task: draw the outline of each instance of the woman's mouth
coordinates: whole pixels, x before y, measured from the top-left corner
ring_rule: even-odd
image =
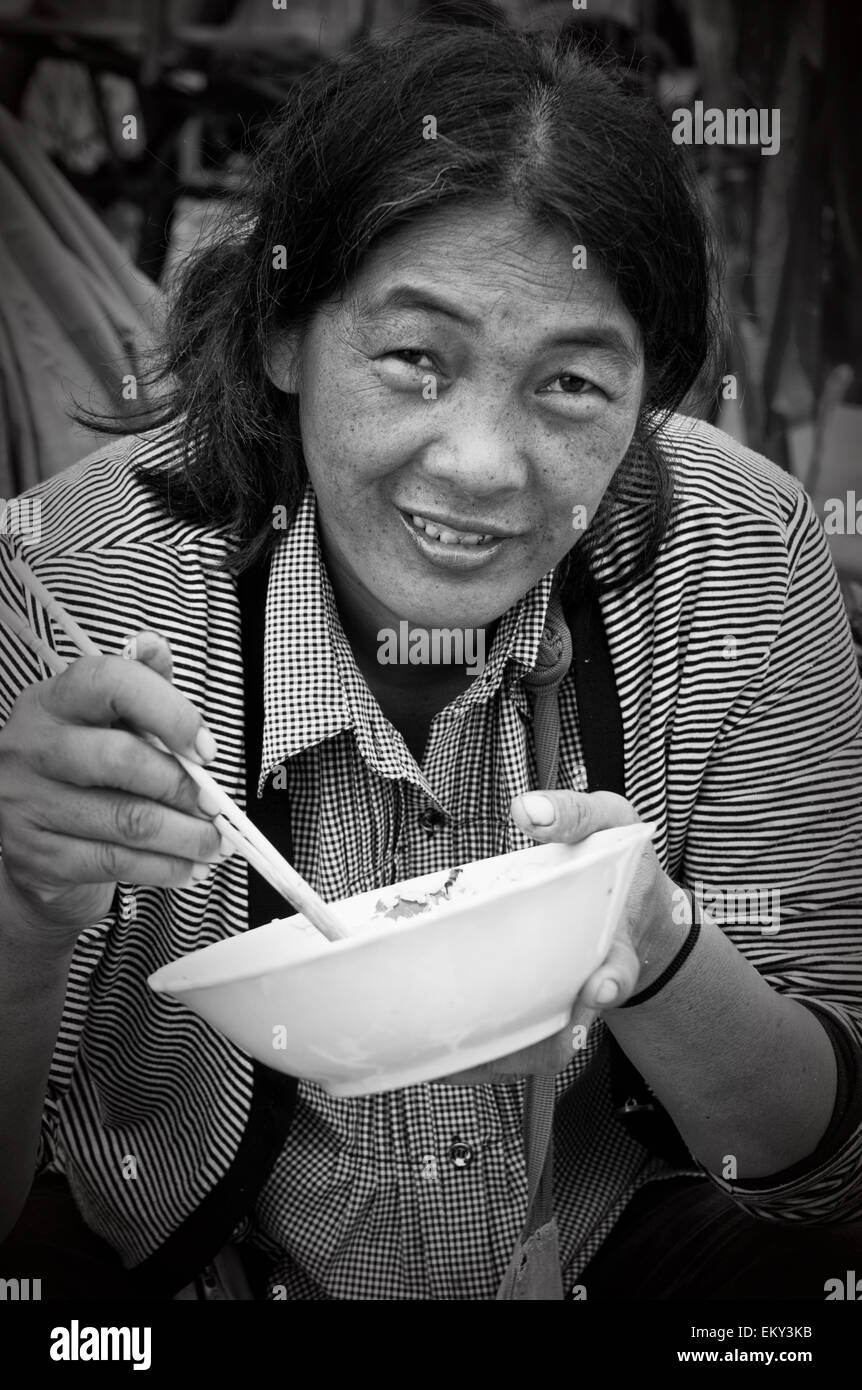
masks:
[[[489,543],[499,538],[489,533],[467,532],[433,522],[419,515],[414,514],[410,517],[413,525],[431,539],[439,541],[445,545],[464,545],[470,547],[476,547],[484,543]]]
[[[491,560],[509,538],[498,534],[468,531],[433,521],[419,514],[399,512],[402,521],[414,544],[425,559],[438,568],[461,571],[479,568]]]

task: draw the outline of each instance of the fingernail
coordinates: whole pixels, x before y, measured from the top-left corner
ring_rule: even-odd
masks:
[[[555,807],[549,798],[538,793],[527,793],[520,798],[522,807],[532,824],[548,826],[552,824],[555,818]]]
[[[223,834],[220,839],[219,852],[223,858],[228,858],[232,856],[234,852],[234,847],[226,837]]]
[[[212,866],[204,863],[196,863],[191,872],[192,878],[199,881],[208,877]]]
[[[197,799],[197,804],[199,809],[205,816],[210,817],[216,816],[222,809],[222,805],[217,794],[207,787],[199,788]]]
[[[214,760],[217,754],[217,746],[214,738],[211,732],[203,726],[198,732],[195,742],[195,748],[204,763],[208,763]]]
[[[602,983],[596,993],[596,999],[599,1004],[610,1004],[616,999],[619,993],[619,987],[616,981],[610,978],[606,978]]]

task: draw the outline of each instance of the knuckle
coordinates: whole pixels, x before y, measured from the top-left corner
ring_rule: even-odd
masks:
[[[198,789],[196,784],[187,773],[180,763],[164,754],[165,788],[163,799],[178,809],[194,814],[197,810],[198,798]]]
[[[42,866],[38,852],[23,839],[3,828],[3,869],[14,882],[21,885],[40,873]]]
[[[61,707],[76,711],[93,709],[100,711],[100,721],[108,725],[123,718],[123,693],[127,680],[128,663],[119,656],[112,654],[84,655],[72,662],[65,672],[57,677]]]
[[[582,797],[573,797],[568,799],[565,809],[565,818],[569,829],[578,835],[589,825],[591,818],[590,804]]]
[[[89,674],[91,688],[98,689],[105,701],[113,721],[123,718],[120,683],[124,681],[127,664],[122,658],[114,655],[99,655],[88,659],[92,661],[92,668]]]
[[[205,821],[197,824],[202,827],[199,832],[199,839],[195,855],[197,860],[205,860],[216,854],[219,850],[221,842],[221,837],[220,833],[213,823]]]
[[[114,804],[114,828],[122,842],[135,845],[145,844],[156,836],[162,824],[162,812],[156,803],[123,797]]]
[[[119,658],[112,654],[111,655],[99,653],[87,656],[81,659],[84,674],[92,683],[101,685],[106,683],[112,685],[117,671],[122,669]]]
[[[77,881],[62,841],[59,845],[48,846],[38,845],[30,853],[27,868],[18,875],[19,882],[24,881],[25,875],[31,884],[38,883],[41,887],[52,889]]]
[[[107,736],[102,739],[99,747],[100,779],[106,786],[125,786],[128,782],[130,770],[134,768],[140,755],[141,744],[134,736],[123,731],[106,731]]]
[[[62,726],[58,726],[52,721],[46,721],[39,731],[38,737],[30,740],[27,747],[27,758],[31,767],[38,775],[46,780],[51,780],[55,776],[60,765],[63,749],[65,732]]]
[[[79,690],[90,690],[101,686],[106,680],[112,659],[102,654],[94,655],[87,654],[79,657],[70,663],[66,670],[56,676],[53,683],[56,696],[62,701],[77,694]]]
[[[93,852],[95,873],[104,881],[114,882],[120,877],[119,866],[119,860],[120,854],[119,847],[103,841],[95,841]]]
[[[153,759],[159,756],[151,746],[139,734],[123,729],[111,729],[105,741],[106,753],[109,760],[109,769],[115,785],[131,793],[149,796],[154,794],[160,800],[159,785],[153,773]]]

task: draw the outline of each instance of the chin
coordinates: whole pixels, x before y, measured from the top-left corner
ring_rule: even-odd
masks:
[[[464,607],[463,595],[457,608],[454,604],[441,609],[428,610],[420,603],[408,606],[400,612],[412,626],[428,628],[486,628],[500,619],[506,611],[516,603],[521,596],[520,592],[508,601],[502,600],[498,594],[486,601]]]

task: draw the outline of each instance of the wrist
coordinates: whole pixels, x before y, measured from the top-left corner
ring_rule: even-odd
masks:
[[[69,936],[44,917],[37,905],[29,901],[19,890],[7,873],[4,864],[0,860],[0,949],[14,952],[17,959],[27,959],[65,970],[74,951],[78,933]]]
[[[660,889],[654,900],[654,909],[636,944],[640,968],[636,989],[637,994],[651,987],[671,964],[685,944],[693,923],[693,896],[664,874]]]

